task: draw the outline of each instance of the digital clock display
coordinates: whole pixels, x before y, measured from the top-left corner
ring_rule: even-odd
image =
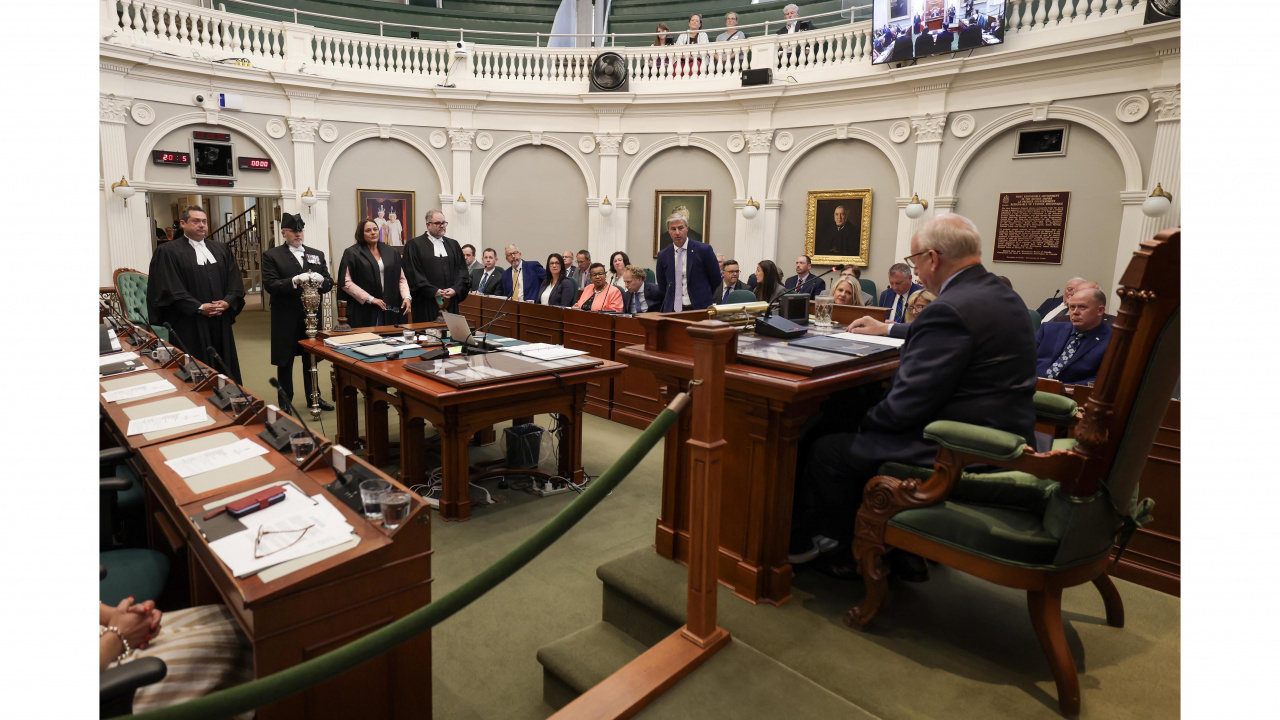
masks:
[[[229,133],[220,133],[205,131],[195,131],[193,134],[193,138],[199,140],[208,140],[226,142],[230,142],[231,138]]]
[[[244,157],[242,156],[238,158],[238,166],[240,170],[267,171],[271,170],[271,163],[270,159],[266,158]]]
[[[153,150],[153,163],[163,165],[188,165],[190,162],[190,153],[183,151],[175,151]]]
[[[196,185],[208,186],[229,187],[234,187],[234,181],[229,179],[205,178],[196,178]]]

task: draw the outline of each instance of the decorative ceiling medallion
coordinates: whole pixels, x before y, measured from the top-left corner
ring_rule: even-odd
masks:
[[[434,130],[429,136],[429,142],[432,147],[438,149],[443,148],[448,141],[446,133],[441,130]]]
[[[1121,122],[1128,123],[1134,123],[1144,118],[1147,114],[1150,106],[1150,102],[1146,97],[1139,95],[1132,95],[1121,100],[1116,109],[1116,116]]]
[[[775,148],[782,152],[786,152],[793,146],[794,142],[793,136],[788,132],[779,132],[775,137],[774,142]]]
[[[273,118],[267,121],[265,128],[268,135],[275,139],[280,139],[287,133],[287,127],[284,121],[278,118]]]
[[[972,115],[966,114],[961,114],[954,118],[950,128],[953,135],[958,138],[964,138],[970,136],[976,127],[976,122]]]
[[[911,125],[906,121],[898,121],[891,126],[889,136],[892,141],[896,143],[902,143],[909,139],[911,132]]]
[[[623,143],[622,148],[627,155],[635,155],[640,149],[639,139],[633,136],[625,139]]]
[[[133,103],[130,112],[133,119],[137,124],[145,126],[150,125],[155,119],[155,112],[150,106],[143,103]]]
[[[493,144],[493,138],[488,132],[482,132],[478,134],[475,143],[476,147],[480,150],[485,151],[489,150]]]
[[[331,123],[323,123],[320,127],[318,132],[319,136],[323,141],[331,143],[337,139],[338,135],[338,129]]]
[[[585,135],[580,138],[578,145],[579,149],[585,154],[589,154],[595,150],[596,142],[593,136]]]
[[[730,135],[726,141],[726,148],[734,153],[742,151],[745,146],[745,139],[741,133]]]

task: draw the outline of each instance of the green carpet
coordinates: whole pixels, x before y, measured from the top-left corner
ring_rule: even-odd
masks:
[[[919,585],[894,583],[890,603],[866,635],[843,627],[839,618],[861,595],[861,583],[840,583],[801,569],[796,575],[794,599],[782,608],[750,605],[721,591],[722,620],[738,640],[787,664],[811,680],[882,718],[1056,717],[1054,684],[1030,626],[1023,595],[936,567],[931,582]],[[434,717],[440,720],[459,718],[548,718],[552,709],[542,701],[543,672],[535,657],[538,649],[601,621],[603,608],[598,566],[639,557],[646,568],[628,582],[648,585],[657,598],[683,582],[684,569],[650,555],[660,498],[662,447],[658,446],[604,503],[553,547],[505,583],[433,631]],[[1180,713],[1180,600],[1117,580],[1126,605],[1128,627],[1117,630],[1104,624],[1101,601],[1091,585],[1066,591],[1063,599],[1069,642],[1079,667],[1085,718],[1177,717]],[[473,511],[471,522],[433,522],[433,597],[442,596],[509,551],[573,498],[567,493],[544,499],[513,490],[497,490],[495,480],[484,484],[499,502]],[[245,311],[235,326],[242,374],[250,392],[275,399],[267,380],[276,370],[268,362],[269,316],[262,311]],[[640,433],[630,428],[587,415],[584,424],[584,465],[590,474],[599,475]],[[716,717],[714,692],[679,686],[644,717]],[[723,678],[724,693],[736,693],[734,667],[745,654],[737,652],[703,668],[709,678]],[[500,456],[497,446],[473,449],[474,460]],[[328,366],[322,364],[322,393],[329,395]],[[325,431],[333,432],[332,413],[324,413]],[[301,362],[294,383],[301,389]]]

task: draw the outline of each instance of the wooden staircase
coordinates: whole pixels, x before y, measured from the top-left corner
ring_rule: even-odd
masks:
[[[262,292],[261,256],[263,249],[259,221],[258,206],[255,204],[211,233],[210,238],[227,244],[236,258],[244,284],[246,294]]]

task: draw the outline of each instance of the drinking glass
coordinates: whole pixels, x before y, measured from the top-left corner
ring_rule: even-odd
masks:
[[[821,328],[830,328],[832,325],[832,316],[834,304],[834,298],[829,295],[820,295],[815,298],[815,326]]]
[[[383,492],[378,497],[378,501],[381,507],[384,528],[395,530],[406,520],[409,514],[411,498],[408,492]]]
[[[293,433],[290,437],[290,442],[295,462],[301,464],[313,451],[315,446],[313,438],[306,431]]]
[[[359,487],[364,510],[363,514],[366,519],[382,519],[383,515],[379,499],[380,495],[389,491],[392,487],[388,481],[380,479],[370,479],[361,482]]]
[[[250,404],[249,396],[238,394],[231,397],[229,408],[230,414],[234,417],[238,417],[248,409]]]
[[[412,343],[416,342],[417,337],[415,331],[411,329],[403,329],[403,343]]]

